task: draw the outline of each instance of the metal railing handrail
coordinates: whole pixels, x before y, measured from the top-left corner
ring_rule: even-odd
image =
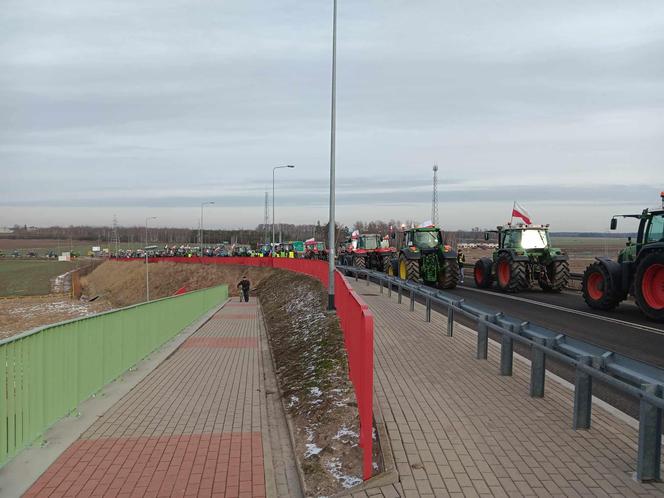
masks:
[[[157,299],[153,299],[119,308],[115,308],[97,313],[86,315],[52,323],[34,328],[0,340],[0,346],[19,340],[42,331],[49,328],[60,326],[75,322],[91,319],[105,315],[116,313],[123,311],[157,302],[175,298],[185,294],[192,294],[205,291],[215,287],[221,287],[226,284],[206,288],[193,290],[179,295],[168,296]]]
[[[487,359],[489,329],[501,336],[500,374],[508,376],[512,375],[513,345],[515,341],[530,347],[532,352],[531,365],[530,396],[543,397],[547,356],[575,368],[573,429],[589,429],[592,399],[592,378],[601,381],[626,394],[640,400],[639,445],[637,464],[637,479],[642,481],[659,480],[661,476],[662,427],[661,422],[664,405],[664,369],[633,359],[551,330],[508,316],[501,312],[495,312],[443,291],[375,271],[346,266],[337,266],[340,270],[354,275],[357,281],[360,275],[366,277],[368,286],[371,279],[377,280],[382,293],[386,285],[391,296],[392,288],[397,287],[399,304],[405,289],[410,295],[410,311],[414,311],[416,295],[425,300],[425,319],[430,322],[432,303],[447,307],[447,336],[453,336],[454,315],[458,313],[477,322],[477,359]]]

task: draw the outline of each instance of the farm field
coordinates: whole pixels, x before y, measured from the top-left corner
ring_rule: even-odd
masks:
[[[51,293],[51,279],[67,272],[79,266],[86,265],[87,261],[80,261],[62,262],[50,260],[20,260],[2,259],[0,263],[0,297],[44,295]]]

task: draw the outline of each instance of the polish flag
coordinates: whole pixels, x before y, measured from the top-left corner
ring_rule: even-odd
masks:
[[[315,242],[315,238],[312,238],[305,240],[305,244],[310,244]]]
[[[521,219],[528,225],[532,224],[531,218],[529,213],[518,203],[514,202],[512,213],[512,217],[516,217]]]

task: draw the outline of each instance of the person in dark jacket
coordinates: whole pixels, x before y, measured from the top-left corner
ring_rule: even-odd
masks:
[[[243,276],[241,281],[237,285],[238,288],[240,288],[240,301],[249,302],[249,295],[251,283],[247,277]]]
[[[459,283],[463,284],[464,282],[464,270],[465,256],[461,249],[458,249],[457,258],[459,270]]]

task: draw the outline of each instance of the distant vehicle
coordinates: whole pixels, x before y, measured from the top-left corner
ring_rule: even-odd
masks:
[[[20,251],[16,250],[15,250],[13,251],[12,251],[11,255],[13,258],[17,258],[21,256],[21,255]]]
[[[493,253],[492,258],[480,258],[476,263],[474,269],[474,280],[478,288],[488,288],[496,281],[499,289],[506,292],[517,292],[528,290],[535,282],[545,291],[559,292],[566,287],[569,279],[569,257],[560,249],[551,247],[548,225],[525,225],[520,223],[516,225],[499,226],[495,231],[485,233],[485,240],[489,240],[489,233],[498,233],[498,247]]]
[[[353,266],[362,269],[371,269],[386,272],[389,270],[392,259],[396,253],[396,249],[389,246],[389,241],[383,242],[384,239],[378,234],[360,234],[357,230],[351,235],[351,239],[344,244],[340,249],[339,254],[339,260],[342,265]]]
[[[459,270],[456,251],[445,245],[441,230],[435,226],[427,226],[423,227],[411,228],[394,232],[392,238],[396,243],[398,254],[392,259],[387,274],[396,275],[403,280],[409,280],[417,282],[424,282],[445,289],[455,288],[458,284]]]
[[[619,253],[617,262],[605,257],[597,257],[595,262],[588,266],[584,273],[582,287],[584,300],[591,308],[603,310],[613,310],[630,294],[634,296],[637,306],[649,319],[664,323],[664,191],[661,195],[662,205],[661,209],[645,209],[639,214],[615,215],[611,220],[610,229],[616,230],[618,217],[639,219],[639,226],[636,243],[629,236],[626,248]]]
[[[313,240],[308,240],[304,242],[305,250],[304,257],[308,259],[327,260],[328,254],[325,243]]]

